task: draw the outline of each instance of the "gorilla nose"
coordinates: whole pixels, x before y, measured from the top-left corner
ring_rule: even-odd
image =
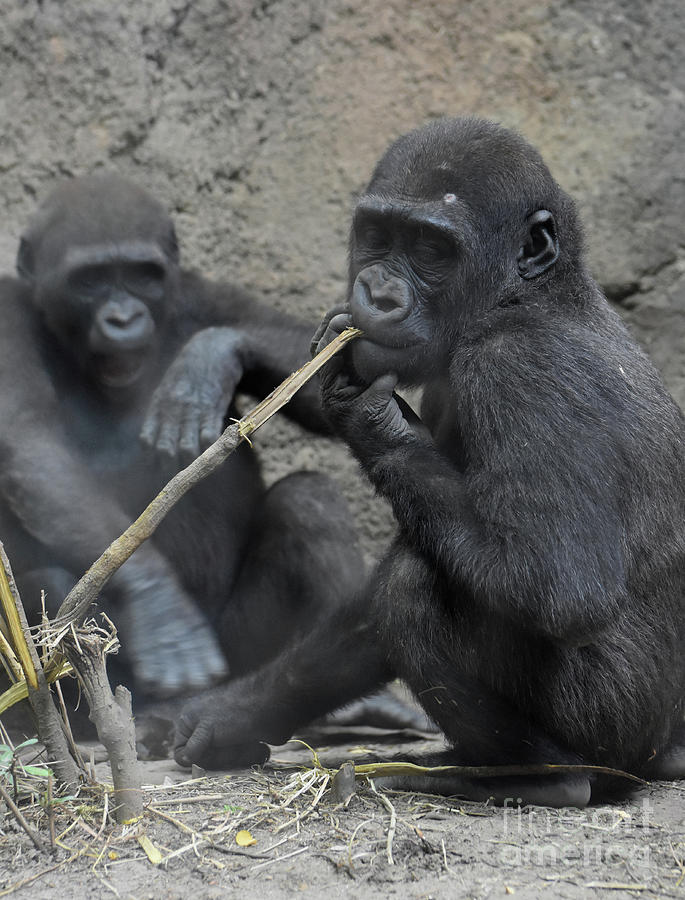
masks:
[[[356,279],[351,300],[354,318],[363,330],[365,320],[372,319],[377,321],[382,320],[388,324],[401,321],[406,318],[411,309],[411,288],[405,280],[396,276],[389,276],[376,266],[361,272]]]
[[[124,338],[131,339],[144,336],[145,330],[145,316],[139,311],[131,312],[117,311],[108,313],[102,320],[102,328],[104,333],[112,339],[117,340]]]
[[[98,343],[98,331],[101,340],[119,345],[142,344],[148,340],[154,328],[153,320],[147,308],[142,302],[133,299],[129,302],[112,300],[101,307],[94,322],[95,332],[95,342]]]

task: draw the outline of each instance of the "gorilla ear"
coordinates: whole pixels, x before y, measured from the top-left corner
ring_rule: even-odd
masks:
[[[33,282],[35,274],[35,262],[33,249],[30,243],[27,239],[22,237],[20,241],[20,245],[18,250],[16,262],[16,268],[19,276],[29,282]]]
[[[540,275],[556,263],[559,255],[559,246],[556,225],[553,215],[547,210],[538,210],[529,217],[527,221],[529,232],[527,241],[520,249],[517,257],[518,271],[521,276],[526,279],[532,279]]]

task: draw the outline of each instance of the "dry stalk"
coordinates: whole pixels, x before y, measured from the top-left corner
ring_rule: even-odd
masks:
[[[21,664],[28,688],[28,699],[35,717],[40,740],[45,745],[48,763],[55,771],[62,785],[71,793],[77,790],[80,778],[79,769],[71,755],[61,718],[53,702],[49,686],[39,659],[38,653],[30,634],[24,610],[16,587],[9,560],[0,542],[0,584],[2,588],[2,601],[5,614],[13,623],[11,630],[14,647]]]
[[[108,679],[105,660],[106,652],[112,641],[112,636],[91,623],[89,629],[77,632],[73,627],[62,639],[63,651],[76,671],[89,707],[89,717],[95,726],[100,740],[108,753],[112,774],[116,822],[122,824],[143,814],[142,778],[135,747],[135,731],[131,707],[131,693],[122,685],[117,686],[113,695]]]
[[[368,778],[368,782],[371,788],[389,812],[390,816],[390,821],[387,834],[386,849],[387,859],[388,865],[394,865],[394,861],[392,851],[393,842],[396,830],[397,817],[395,808],[388,797],[378,791],[372,779]]]
[[[0,780],[0,795],[18,823],[23,829],[29,837],[37,850],[42,850],[43,846],[39,837],[29,825],[21,812],[12,799],[9,793]]]

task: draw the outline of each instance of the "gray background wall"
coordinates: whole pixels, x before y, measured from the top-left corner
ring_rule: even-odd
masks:
[[[275,305],[316,319],[343,294],[348,213],[381,150],[398,134],[438,114],[478,113],[519,129],[541,149],[558,180],[577,198],[584,216],[592,269],[659,365],[680,403],[685,404],[685,182],[682,137],[685,132],[685,7],[680,0],[606,0],[601,4],[584,0],[473,0],[418,2],[411,0],[194,0],[87,0],[4,0],[0,16],[0,268],[11,271],[18,237],[34,206],[60,178],[105,167],[139,180],[167,203],[176,218],[185,262],[213,276],[243,282]],[[346,488],[373,551],[393,527],[387,509],[371,498],[346,453],[325,440],[302,440],[294,426],[268,425],[258,437],[271,479],[293,467],[313,466],[329,468]]]

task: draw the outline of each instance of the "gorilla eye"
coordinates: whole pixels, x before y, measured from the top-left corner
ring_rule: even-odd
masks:
[[[99,293],[111,283],[111,274],[107,266],[101,265],[92,265],[83,267],[72,272],[68,275],[68,285],[70,290],[82,295],[95,295]]]
[[[414,259],[420,264],[430,265],[444,261],[454,256],[455,248],[451,241],[446,237],[441,234],[432,232],[423,232],[418,235],[413,243],[411,253]]]
[[[358,243],[361,248],[373,251],[383,251],[389,249],[391,245],[391,236],[387,229],[378,223],[372,222],[367,222],[358,230]]]
[[[125,267],[122,276],[122,280],[129,291],[136,296],[154,298],[161,297],[164,291],[164,282],[165,272],[163,267],[156,263],[145,262],[134,264],[130,264]]]

